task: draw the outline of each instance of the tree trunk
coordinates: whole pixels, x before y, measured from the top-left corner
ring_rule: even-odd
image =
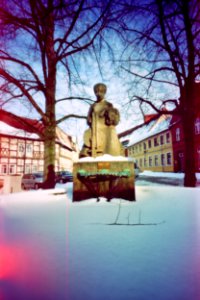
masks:
[[[47,94],[46,103],[46,117],[47,115],[45,122],[44,153],[45,153],[44,162],[45,185],[45,188],[54,188],[55,186],[55,165],[56,153],[55,149],[56,133],[56,126],[55,105],[55,76],[51,76],[53,77],[50,77],[48,82],[49,86]]]
[[[56,64],[57,60],[56,55],[54,48],[54,16],[51,12],[46,19],[46,28],[45,28],[47,36],[46,42],[46,46],[47,72],[44,77],[46,78],[46,109],[45,132],[45,138],[44,145],[45,155],[44,162],[45,184],[45,188],[55,188],[55,165],[56,153],[55,149],[56,133],[56,124],[55,105],[56,83]],[[51,9],[51,3],[49,7]]]
[[[44,167],[45,181],[44,188],[48,189],[50,188],[54,188],[55,186],[55,148],[56,132],[56,128],[55,123],[51,118],[51,120],[48,125],[47,124],[45,130],[44,149]]]
[[[191,119],[190,119],[187,117],[185,117],[183,123],[184,132],[185,142],[185,169],[184,186],[187,187],[195,187],[196,185],[195,165],[195,154],[194,139],[193,130],[194,124]]]
[[[194,91],[193,86],[191,83],[190,88],[186,88],[186,89],[183,102],[184,107],[182,115],[182,121],[184,134],[185,146],[185,169],[184,186],[187,187],[195,187],[196,185],[195,163],[195,135],[194,124],[195,120],[194,103],[195,99],[194,98]]]
[[[56,73],[55,64],[51,63],[53,65],[49,64],[50,74],[47,81],[46,107],[45,133],[44,144],[44,151],[45,155],[44,160],[44,164],[45,184],[45,188],[54,188],[55,186],[55,165],[56,153],[55,149],[56,133],[56,126],[55,105],[55,93],[56,79],[55,75]]]

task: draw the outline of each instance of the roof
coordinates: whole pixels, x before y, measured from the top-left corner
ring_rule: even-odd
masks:
[[[126,134],[121,134],[120,142],[121,140],[121,142],[129,140],[126,144],[127,147],[137,143],[155,135],[169,129],[172,118],[172,116],[170,115],[164,114],[160,116],[157,116],[156,120],[155,118],[134,128],[130,131],[126,131]]]
[[[39,138],[43,138],[44,126],[42,122],[35,119],[31,119],[19,116],[17,116],[11,113],[4,110],[0,109],[0,133],[4,134],[8,134],[11,136],[17,136],[27,138],[27,137],[36,138],[41,137]],[[67,148],[71,151],[75,149],[72,140],[71,136],[67,135],[63,130],[58,127],[56,127],[56,142]]]
[[[1,121],[11,126],[12,127],[26,131],[30,133],[35,133],[39,135],[42,135],[44,128],[44,126],[41,121],[39,121],[35,119],[31,119],[24,117],[18,116],[2,109],[0,109],[0,121]]]
[[[153,120],[157,120],[159,116],[158,114],[152,114],[150,115],[145,115],[144,118],[144,122],[127,130],[122,132],[118,134],[119,138],[123,138],[122,137],[130,135],[130,134],[139,128],[143,126],[145,125],[143,124],[147,124]]]

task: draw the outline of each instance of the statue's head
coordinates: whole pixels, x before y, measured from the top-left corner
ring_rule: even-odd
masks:
[[[94,85],[94,92],[97,98],[97,101],[99,101],[103,100],[107,90],[107,86],[105,84],[101,83],[98,83]]]

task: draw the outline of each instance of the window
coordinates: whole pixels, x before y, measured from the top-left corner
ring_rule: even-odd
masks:
[[[144,141],[143,145],[143,149],[146,150],[146,143]]]
[[[151,140],[148,140],[148,148],[151,148]]]
[[[139,163],[140,167],[142,167],[142,158],[140,158]]]
[[[164,166],[165,164],[165,155],[163,154],[161,154],[161,165]]]
[[[17,173],[24,173],[24,169],[23,166],[17,166]]]
[[[200,134],[200,118],[197,118],[195,121],[195,134]]]
[[[33,165],[32,168],[32,172],[38,172],[38,168],[37,165]]]
[[[154,160],[155,166],[158,166],[158,155],[155,155]]]
[[[158,141],[156,136],[154,139],[154,147],[158,146]]]
[[[25,167],[25,173],[31,173],[31,166],[28,164],[26,164]]]
[[[145,157],[144,159],[144,167],[148,166],[147,165],[147,161]]]
[[[167,165],[171,165],[171,153],[167,153]]]
[[[168,131],[166,134],[166,142],[169,143],[170,143],[170,133]]]
[[[163,145],[164,143],[164,136],[162,134],[160,137],[160,144]]]
[[[7,165],[5,164],[1,166],[1,173],[3,174],[7,174]]]
[[[142,144],[140,142],[139,146],[139,150],[141,153],[142,149]]]
[[[22,153],[24,152],[24,145],[21,143],[19,143],[18,147],[18,151]]]
[[[26,147],[26,149],[27,153],[31,153],[32,151],[32,145],[31,144],[27,144]]]
[[[9,174],[14,174],[15,172],[15,165],[13,164],[11,165],[9,165]]]
[[[149,157],[149,167],[153,166],[152,165],[152,157]]]
[[[176,141],[180,141],[180,128],[176,128]]]
[[[5,157],[9,157],[9,153],[10,153],[8,148],[1,148],[0,156]]]

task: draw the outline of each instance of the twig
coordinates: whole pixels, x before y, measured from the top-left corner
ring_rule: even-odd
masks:
[[[131,223],[133,224],[127,223],[129,224],[121,223],[116,223],[104,224],[107,225],[112,225],[127,226],[155,226],[160,225],[165,223],[165,221],[161,221],[163,222],[155,223],[140,223],[142,222],[138,223]]]
[[[118,212],[114,223],[112,223],[117,225],[117,222],[120,214],[121,206],[121,200],[120,200],[118,208]]]

